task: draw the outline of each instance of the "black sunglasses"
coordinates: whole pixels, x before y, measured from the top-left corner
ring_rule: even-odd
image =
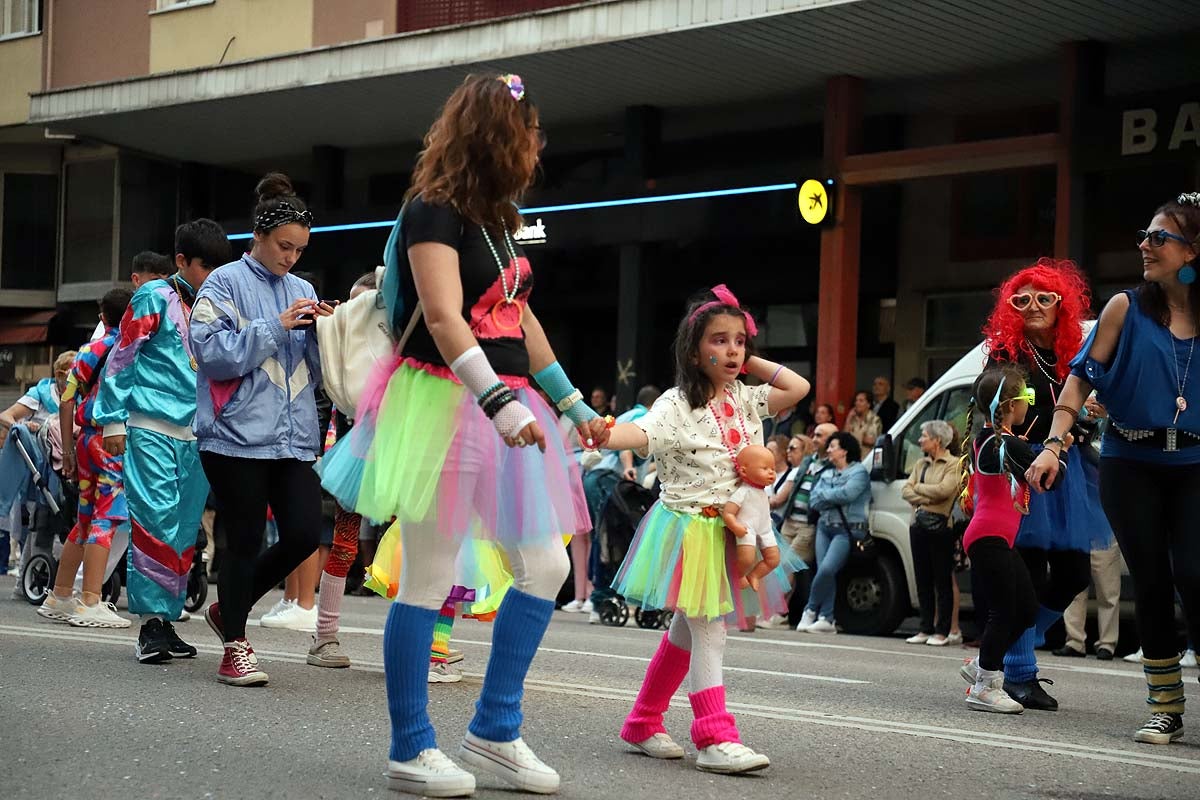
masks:
[[[1150,243],[1151,247],[1158,248],[1163,246],[1167,240],[1172,240],[1187,245],[1191,243],[1184,237],[1161,230],[1148,231],[1144,230],[1138,230],[1135,235],[1136,242],[1139,246],[1148,239]]]

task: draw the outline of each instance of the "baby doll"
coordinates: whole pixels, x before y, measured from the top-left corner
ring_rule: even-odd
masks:
[[[766,487],[771,485],[776,477],[774,455],[765,446],[751,445],[740,450],[736,460],[741,483],[724,506],[723,515],[725,526],[736,539],[737,574],[741,576],[740,587],[748,585],[757,592],[759,581],[779,565],[780,555],[772,525]],[[756,561],[756,549],[761,549],[762,561]]]

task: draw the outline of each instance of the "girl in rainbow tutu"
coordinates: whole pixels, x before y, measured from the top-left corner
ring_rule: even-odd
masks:
[[[738,579],[733,540],[727,533],[720,511],[740,484],[736,458],[743,446],[762,444],[762,420],[798,403],[809,391],[809,383],[790,369],[754,355],[755,322],[724,284],[695,298],[679,326],[674,345],[677,386],[665,392],[643,418],[607,429],[600,419],[591,424],[595,446],[655,455],[662,488],[660,498],[644,518],[614,583],[615,590],[643,609],[672,609],[676,614],[651,661],[634,706],[620,732],[621,738],[653,758],[682,758],[684,750],[667,735],[662,718],[673,694],[690,673],[689,699],[694,715],[690,736],[699,752],[697,768],[717,773],[741,773],[769,767],[768,758],[741,744],[735,721],[726,709],[722,670],[727,621],[760,613],[787,613],[784,565],[762,582],[774,590],[734,592]],[[745,373],[764,383],[750,388],[738,379]]]

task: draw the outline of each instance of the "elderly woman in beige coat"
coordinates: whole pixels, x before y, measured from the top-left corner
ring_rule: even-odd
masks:
[[[959,491],[960,475],[958,460],[948,451],[955,435],[953,428],[943,420],[923,422],[918,443],[924,455],[914,466],[901,495],[914,509],[914,518],[910,528],[910,543],[921,618],[920,631],[906,642],[936,646],[961,642],[961,634],[955,630],[954,553],[955,539],[949,516]]]

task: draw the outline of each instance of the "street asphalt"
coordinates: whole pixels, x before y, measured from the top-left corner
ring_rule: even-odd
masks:
[[[1146,717],[1145,686],[1137,664],[1039,656],[1062,710],[1011,717],[968,711],[957,666],[972,650],[905,645],[902,637],[874,638],[767,630],[731,634],[725,662],[729,704],[747,744],[771,756],[772,767],[750,776],[724,777],[696,771],[685,685],[666,716],[668,729],[689,751],[683,762],[658,762],[635,753],[616,736],[661,632],[587,625],[586,615],[557,612],[526,684],[524,737],[563,776],[559,796],[591,800],[778,798],[1200,798],[1200,725],[1170,747],[1136,744],[1130,734]],[[383,775],[390,737],[382,672],[381,629],[389,604],[378,598],[345,597],[342,644],[355,662],[350,670],[326,670],[304,664],[308,634],[252,626],[249,635],[271,680],[263,689],[230,688],[215,682],[219,644],[199,617],[176,628],[201,651],[197,659],[139,666],[132,655],[138,625],[122,631],[80,630],[40,619],[30,605],[8,599],[14,578],[0,576],[0,798],[392,798]],[[490,625],[468,620],[456,624],[453,645],[465,652],[463,683],[430,686],[430,709],[443,750],[453,756],[470,718],[489,650]],[[488,776],[480,776],[476,798],[512,798],[515,794]],[[1186,675],[1187,692],[1197,697],[1196,669]],[[275,591],[259,604],[257,616],[280,597]]]

